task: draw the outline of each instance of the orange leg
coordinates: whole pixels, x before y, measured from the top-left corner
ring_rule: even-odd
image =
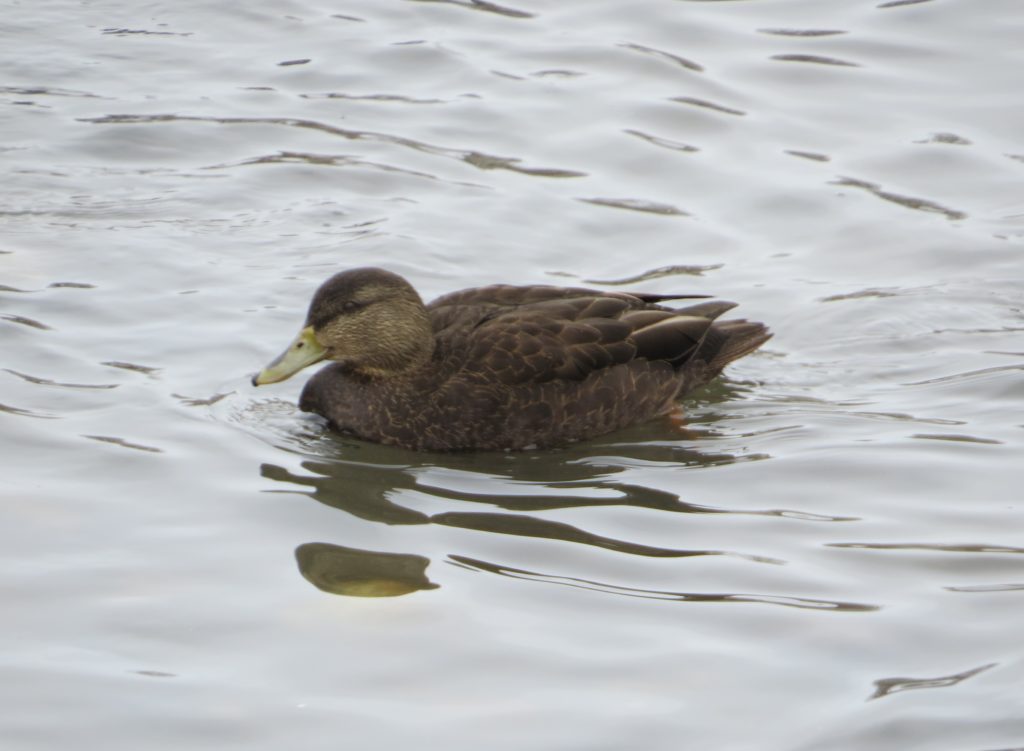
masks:
[[[685,412],[681,404],[675,404],[669,412],[665,416],[673,431],[679,434],[680,436],[689,440],[696,440],[698,436],[690,430],[687,425]]]

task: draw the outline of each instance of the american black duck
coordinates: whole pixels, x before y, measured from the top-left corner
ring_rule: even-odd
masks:
[[[278,382],[323,359],[335,361],[314,375],[302,390],[299,408],[325,416],[336,429],[366,440],[420,450],[491,450],[548,447],[594,437],[671,411],[677,399],[718,375],[727,364],[757,349],[772,336],[763,324],[742,320],[716,321],[736,304],[710,300],[674,310],[659,303],[690,296],[611,292],[579,288],[497,285],[448,293],[425,306],[414,288],[402,277],[379,268],[358,268],[334,275],[315,292],[302,330],[286,351],[253,378],[254,385]]]

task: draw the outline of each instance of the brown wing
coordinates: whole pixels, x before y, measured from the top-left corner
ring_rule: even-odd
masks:
[[[456,291],[437,298],[427,306],[432,309],[448,306],[480,305],[509,308],[517,306],[555,300],[577,298],[612,298],[653,303],[667,300],[697,297],[706,297],[702,295],[666,295],[642,293],[627,293],[603,291],[585,288],[563,287],[544,285],[519,286],[515,285],[493,285]]]
[[[541,301],[521,301],[510,308],[494,304],[475,324],[469,335],[468,357],[464,372],[479,372],[508,385],[559,379],[579,381],[600,370],[637,359],[661,360],[678,367],[694,355],[707,334],[713,318],[732,307],[732,303],[707,303],[676,311],[658,306],[640,297],[618,293],[604,294],[586,290],[587,295],[565,297],[562,293],[582,290],[563,291],[558,288],[540,288],[551,296]]]
[[[426,307],[434,322],[435,331],[454,325],[464,325],[472,321],[472,325],[524,306],[570,299],[611,299],[627,301],[630,307],[655,307],[656,303],[678,299],[705,298],[707,295],[681,295],[603,291],[584,288],[572,288],[543,285],[520,286],[514,285],[493,285],[484,287],[466,289],[444,295],[430,302]]]

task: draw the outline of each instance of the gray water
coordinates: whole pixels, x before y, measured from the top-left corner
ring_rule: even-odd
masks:
[[[72,3],[4,3],[0,45],[0,457],[0,592],[0,745],[5,749],[454,749],[999,750],[1024,747],[1024,454],[1024,5],[1013,0],[750,0],[693,2],[301,0],[277,3]],[[740,303],[737,314],[770,324],[776,338],[685,404],[685,430],[658,421],[563,450],[487,455],[423,455],[339,438],[293,406],[305,377],[255,391],[247,379],[294,335],[313,289],[334,271],[373,263],[407,276],[426,297],[494,281],[711,294]]]

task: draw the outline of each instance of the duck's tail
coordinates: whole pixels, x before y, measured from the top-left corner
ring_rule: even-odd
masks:
[[[738,305],[728,301],[710,301],[704,303],[700,303],[677,310],[678,315],[695,316],[713,321],[706,331],[699,345],[690,357],[689,361],[703,364],[703,369],[707,379],[715,377],[730,363],[754,351],[771,338],[772,334],[764,324],[740,319],[721,321],[715,320]]]
[[[772,337],[772,333],[761,323],[738,319],[712,324],[695,357],[708,363],[708,369],[713,373],[718,374],[730,363],[756,350]]]

